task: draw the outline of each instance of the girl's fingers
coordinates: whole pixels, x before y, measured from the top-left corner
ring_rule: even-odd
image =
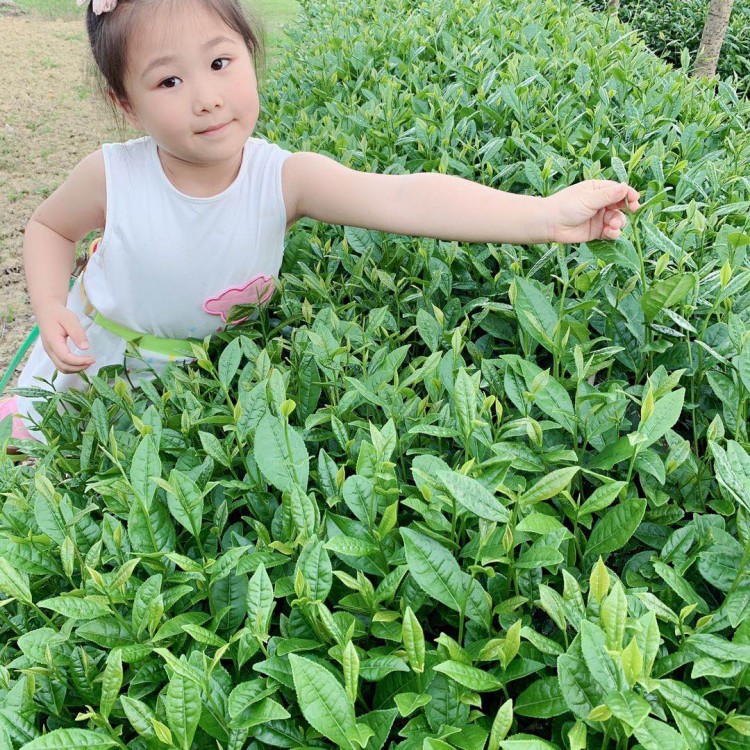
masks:
[[[65,337],[61,337],[50,346],[52,350],[50,353],[52,361],[60,371],[69,374],[74,373],[87,368],[94,362],[94,358],[77,356],[70,351]]]

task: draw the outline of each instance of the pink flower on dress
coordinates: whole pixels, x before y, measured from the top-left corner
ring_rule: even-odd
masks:
[[[262,305],[270,298],[274,290],[273,277],[262,274],[253,278],[243,288],[229,288],[216,297],[205,300],[203,307],[204,311],[212,315],[219,315],[225,323],[232,307],[236,305]],[[245,316],[241,321],[247,320]],[[242,322],[237,319],[236,323]]]
[[[93,12],[98,15],[114,10],[117,4],[117,0],[92,0]],[[78,7],[83,5],[89,0],[76,0]]]

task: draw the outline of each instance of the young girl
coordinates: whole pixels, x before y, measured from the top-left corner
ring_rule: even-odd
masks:
[[[353,171],[324,156],[308,152],[293,153],[252,135],[260,112],[255,67],[260,63],[258,37],[235,0],[92,0],[85,17],[92,52],[111,99],[143,137],[123,143],[107,144],[81,161],[66,180],[33,214],[25,232],[24,257],[29,293],[41,334],[17,385],[50,387],[41,381],[52,381],[56,390],[87,387],[78,373],[96,374],[104,365],[123,364],[127,341],[136,341],[144,361],[139,365],[128,359],[131,381],[160,372],[169,361],[192,361],[188,339],[200,340],[222,327],[233,304],[262,304],[268,298],[281,265],[286,231],[300,218],[403,234],[474,243],[572,243],[617,238],[627,221],[621,209],[638,210],[638,193],[628,185],[596,180],[583,181],[546,198],[510,194],[452,176],[437,174],[385,175]],[[33,399],[18,396],[0,403],[0,420],[12,415],[12,437],[43,440]],[[96,228],[105,228],[100,244],[69,292],[68,288],[76,243]]]

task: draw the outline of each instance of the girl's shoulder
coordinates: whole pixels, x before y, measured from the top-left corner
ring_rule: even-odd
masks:
[[[281,157],[282,159],[291,154],[291,152],[283,146],[267,139],[261,136],[250,136],[247,140],[247,149],[251,155],[254,153],[264,153],[271,157]]]
[[[98,149],[82,159],[73,169],[66,180],[37,208],[32,217],[57,231],[63,236],[74,241],[78,241],[91,231],[103,227],[106,219],[106,181],[103,151]]]
[[[144,136],[121,142],[107,142],[102,145],[102,151],[106,166],[110,167],[115,164],[120,163],[132,166],[139,163],[143,166],[152,166],[152,153],[156,154],[156,146],[150,136]]]

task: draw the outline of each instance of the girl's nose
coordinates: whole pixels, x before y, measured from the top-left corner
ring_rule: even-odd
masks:
[[[197,88],[194,99],[194,105],[196,113],[209,112],[219,107],[223,106],[223,99],[220,93],[217,89],[215,85],[206,84]]]

